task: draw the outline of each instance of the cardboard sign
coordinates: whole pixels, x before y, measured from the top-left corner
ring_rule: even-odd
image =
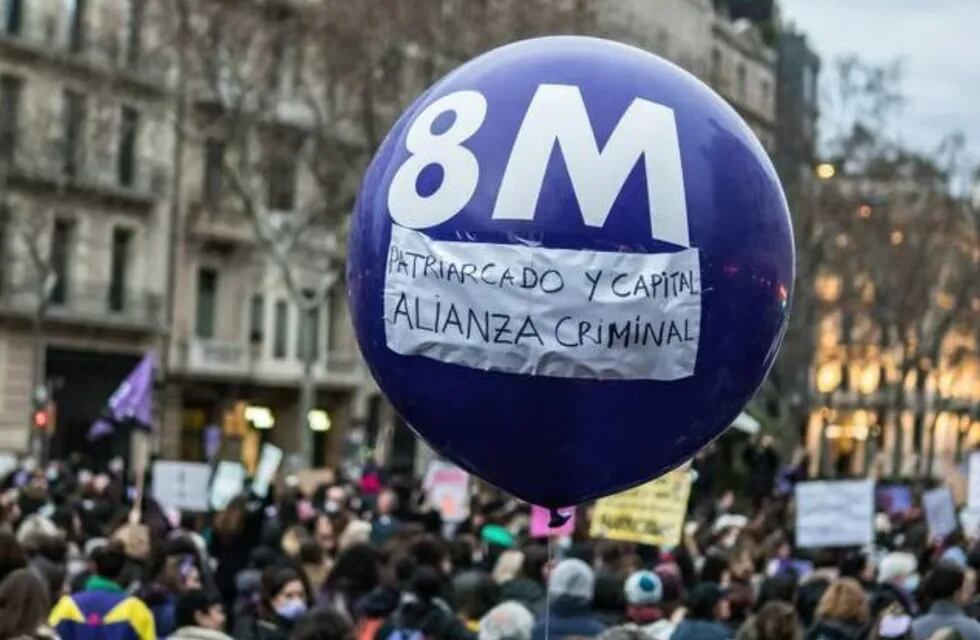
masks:
[[[244,466],[240,463],[228,461],[219,461],[211,486],[210,505],[213,510],[218,511],[225,509],[230,501],[242,493],[246,474]]]
[[[453,523],[460,522],[466,518],[469,512],[469,474],[457,466],[447,462],[436,460],[430,464],[423,482],[423,487],[427,494],[429,502],[438,509],[444,522]]]
[[[152,497],[165,509],[194,512],[207,512],[209,507],[208,497],[211,474],[211,467],[204,463],[172,461],[155,461],[152,468]]]
[[[690,471],[685,467],[673,471],[653,481],[619,494],[600,499],[596,504],[589,534],[594,537],[671,547],[678,545],[681,540],[691,484]]]
[[[283,458],[283,451],[275,445],[265,442],[262,446],[256,471],[251,487],[254,494],[261,498],[265,498],[274,479]]]
[[[949,488],[944,486],[923,493],[923,507],[931,535],[938,537],[944,537],[955,531],[958,525],[955,507],[952,494]]]
[[[795,490],[796,508],[796,541],[798,548],[862,546],[872,544],[874,537],[873,523],[874,515],[874,481],[869,479],[848,481],[819,481],[798,483]]]
[[[551,513],[548,509],[534,505],[532,505],[531,510],[530,531],[530,535],[537,538],[570,536],[574,531],[575,523],[575,507],[559,509],[559,513],[570,517],[564,524],[559,527],[554,528],[550,527]]]

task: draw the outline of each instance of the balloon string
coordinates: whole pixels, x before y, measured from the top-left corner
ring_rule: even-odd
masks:
[[[549,575],[546,581],[545,610],[545,640],[550,640],[550,606],[551,594],[549,587],[551,574],[554,569],[553,565],[554,555],[554,537],[549,535],[547,538],[547,563],[546,565],[549,569]]]

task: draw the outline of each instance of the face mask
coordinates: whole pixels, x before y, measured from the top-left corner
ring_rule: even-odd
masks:
[[[301,599],[295,598],[288,600],[276,608],[276,614],[287,620],[296,620],[305,613],[307,608],[305,602]]]
[[[910,593],[914,593],[917,589],[919,585],[920,579],[919,574],[911,574],[904,579],[903,583],[903,587],[906,591]]]

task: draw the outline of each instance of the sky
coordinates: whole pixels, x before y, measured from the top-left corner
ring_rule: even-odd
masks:
[[[934,149],[944,134],[957,130],[965,134],[970,161],[980,163],[980,45],[977,40],[980,29],[980,0],[779,0],[784,18],[793,21],[799,30],[807,34],[810,45],[822,58],[821,80],[827,81],[833,60],[839,56],[853,53],[869,63],[886,63],[901,60],[903,72],[902,88],[907,100],[897,121],[902,143],[924,152]]]

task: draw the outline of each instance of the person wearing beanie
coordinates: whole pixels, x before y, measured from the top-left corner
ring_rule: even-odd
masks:
[[[659,577],[653,572],[642,570],[630,575],[624,583],[624,593],[626,604],[626,616],[629,622],[642,626],[652,624],[664,618],[660,605],[663,594],[663,586]]]
[[[532,640],[558,640],[571,636],[592,638],[605,631],[605,626],[591,611],[595,586],[594,573],[588,564],[578,559],[567,559],[558,563],[549,577],[547,590],[550,604],[546,611],[541,611],[532,633]]]

